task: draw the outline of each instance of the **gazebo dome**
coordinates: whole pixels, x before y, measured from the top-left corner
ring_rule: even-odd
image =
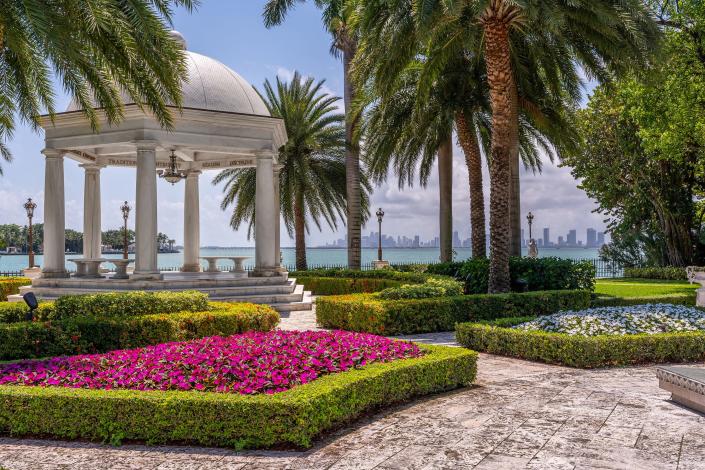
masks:
[[[251,85],[242,77],[230,68],[215,59],[186,50],[188,74],[187,80],[182,83],[183,107],[207,110],[266,116],[270,115],[263,101]],[[173,31],[172,36],[186,49],[186,41],[180,33]],[[73,100],[66,111],[76,111],[81,109],[80,105]],[[123,95],[124,103],[129,104],[134,102],[128,97]]]

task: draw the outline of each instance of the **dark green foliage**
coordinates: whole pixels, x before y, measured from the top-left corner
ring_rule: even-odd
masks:
[[[106,352],[112,350],[139,347],[173,341],[180,341],[216,335],[226,336],[252,330],[269,331],[279,323],[279,315],[268,306],[241,303],[235,304],[212,302],[201,312],[185,311],[143,315],[115,316],[96,316],[92,315],[70,316],[56,320],[0,324],[0,360],[34,358],[63,355]]]
[[[682,305],[695,306],[695,292],[687,293],[665,294],[655,296],[633,297],[594,296],[591,302],[591,307],[622,306],[662,303]]]
[[[182,292],[143,292],[105,293],[90,295],[73,295],[61,297],[54,302],[54,312],[46,319],[61,319],[85,315],[113,317],[142,315],[186,311],[196,312],[208,310],[208,295],[197,291],[186,291]]]
[[[394,287],[383,290],[379,294],[380,298],[385,300],[416,299],[449,296],[456,296],[463,295],[463,284],[457,281],[450,279],[429,279],[423,284],[405,284],[399,287]]]
[[[687,280],[687,277],[685,268],[669,266],[667,267],[655,267],[633,268],[624,268],[624,278],[630,278],[654,279],[673,280]]]
[[[310,447],[314,438],[369,411],[420,396],[453,389],[471,384],[475,380],[477,353],[465,349],[423,345],[425,355],[420,358],[372,364],[360,369],[324,376],[310,383],[273,395],[260,394],[250,396],[235,394],[188,392],[129,391],[119,390],[104,391],[55,387],[0,386],[0,433],[21,436],[31,435],[64,439],[86,439],[106,442],[116,445],[124,441],[143,441],[149,444],[162,444],[170,442],[229,447],[238,449],[283,446]]]
[[[377,278],[370,279],[362,278],[347,278],[306,276],[303,272],[292,274],[290,275],[296,279],[297,283],[304,285],[305,289],[312,292],[315,295],[341,295],[355,293],[374,293],[388,288],[401,286],[403,282],[394,280]]]
[[[595,269],[592,263],[588,261],[578,261],[553,257],[545,258],[513,257],[510,261],[510,273],[512,284],[521,279],[527,281],[529,291],[573,289],[583,289],[594,290]],[[433,274],[450,275],[465,283],[467,294],[479,294],[488,292],[489,260],[485,258],[472,258],[464,262],[443,263],[429,266],[427,272]]]
[[[399,281],[409,283],[422,283],[432,277],[439,277],[432,275],[434,273],[403,272],[390,269],[369,270],[365,271],[345,269],[334,268],[332,269],[315,269],[303,271],[298,271],[289,273],[290,277],[298,278],[303,277],[331,277],[335,278],[366,279],[385,279]]]
[[[0,302],[7,301],[7,295],[13,295],[19,293],[19,287],[29,285],[31,284],[31,280],[27,278],[21,277],[0,277]]]
[[[531,360],[582,368],[590,368],[651,363],[690,362],[705,360],[705,332],[696,332],[626,335],[582,336],[536,331],[525,331],[513,329],[508,327],[527,321],[527,318],[506,319],[499,324],[493,325],[477,323],[461,323],[456,326],[456,339],[461,345],[479,351]]]
[[[488,320],[505,317],[546,315],[562,310],[577,310],[588,308],[590,304],[590,292],[583,290],[565,290],[523,293],[497,294],[484,294],[450,297],[440,297],[427,299],[383,300],[374,295],[362,294],[332,297],[322,297],[317,300],[316,314],[318,323],[325,328],[351,330],[386,335],[410,334],[440,331],[452,331],[456,323],[469,321]]]

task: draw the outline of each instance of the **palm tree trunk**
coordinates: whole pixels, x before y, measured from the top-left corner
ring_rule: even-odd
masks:
[[[297,271],[307,270],[306,248],[305,233],[305,215],[303,194],[299,193],[296,197],[294,204],[294,217],[295,239],[295,246],[296,268]]]
[[[439,215],[440,229],[440,262],[448,262],[452,261],[452,232],[453,228],[452,219],[452,172],[453,154],[452,131],[444,140],[438,149],[438,160],[440,203]]]
[[[503,2],[492,2],[495,6],[499,4],[500,8],[495,8],[484,20],[485,57],[492,110],[492,125],[493,133],[491,147],[492,160],[490,167],[491,190],[490,195],[490,263],[488,289],[490,293],[508,292],[510,288],[510,277],[509,264],[511,231],[510,216],[512,139],[518,123],[514,118],[512,91],[516,86],[511,65],[509,28],[501,16],[493,15],[496,11],[505,9]]]
[[[470,211],[472,256],[478,258],[486,258],[486,237],[482,167],[480,150],[475,129],[468,122],[464,112],[457,112],[455,117],[459,141],[464,153],[468,172],[470,196]]]
[[[362,218],[360,178],[360,165],[359,148],[354,139],[355,121],[351,116],[352,105],[354,98],[354,88],[351,75],[351,63],[355,54],[355,44],[348,40],[348,45],[343,48],[344,76],[344,104],[346,112],[346,182],[347,204],[347,232],[348,254],[348,268],[356,270],[361,270],[361,222]]]
[[[511,137],[510,160],[511,183],[510,188],[510,228],[511,233],[510,244],[510,256],[521,257],[521,226],[522,222],[521,217],[520,188],[520,165],[518,125],[518,99],[516,87],[512,87],[512,121],[517,122],[517,126],[515,126]]]

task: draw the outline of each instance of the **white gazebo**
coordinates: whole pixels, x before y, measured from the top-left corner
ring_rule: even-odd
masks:
[[[33,282],[34,289],[49,286],[57,288],[74,286],[65,266],[65,229],[64,162],[66,158],[77,161],[84,170],[84,260],[98,260],[101,256],[101,172],[111,167],[135,167],[135,227],[136,239],[134,272],[126,279],[114,279],[110,276],[100,279],[100,290],[126,289],[132,284],[139,289],[164,287],[163,281],[188,280],[188,275],[206,285],[208,280],[217,278],[222,286],[224,273],[201,272],[200,258],[199,178],[204,170],[256,167],[255,269],[249,275],[254,278],[286,278],[285,270],[280,266],[278,170],[277,151],[287,140],[283,120],[270,116],[265,104],[250,84],[234,71],[216,60],[187,50],[188,78],[182,85],[183,110],[173,109],[174,129],[164,130],[154,118],[126,99],[124,118],[118,125],[109,125],[103,117],[99,132],[94,132],[79,107],[73,102],[65,112],[57,114],[52,121],[48,116],[42,118],[41,125],[45,132],[44,256],[41,277]],[[184,186],[184,259],[181,275],[171,279],[159,271],[157,261],[157,214],[158,210],[157,181],[161,173],[172,169],[182,178]],[[174,31],[173,36],[186,48],[186,41]]]

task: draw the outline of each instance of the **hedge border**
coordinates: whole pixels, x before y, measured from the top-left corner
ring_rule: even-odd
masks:
[[[461,323],[456,326],[456,340],[465,347],[482,352],[578,368],[594,368],[643,364],[685,362],[695,362],[705,360],[705,332],[694,332],[624,335],[581,336],[539,331],[527,331],[514,329],[510,327],[529,320],[529,318],[513,318],[495,322],[473,323]]]
[[[297,283],[302,284],[306,290],[311,290],[313,295],[341,295],[357,293],[372,293],[393,287],[399,287],[406,283],[403,281],[381,278],[346,278],[334,277],[306,276],[302,274],[295,277]]]
[[[152,445],[172,442],[237,448],[262,448],[276,446],[310,447],[314,438],[329,430],[336,428],[369,411],[416,397],[449,390],[471,384],[476,377],[477,353],[461,348],[419,345],[427,353],[419,358],[372,364],[360,369],[322,377],[312,382],[278,394],[249,396],[196,392],[171,392],[75,389],[59,387],[0,386],[0,432],[16,436],[38,436],[65,439],[80,439],[97,440],[117,445],[124,441],[142,441]]]
[[[197,312],[186,311],[123,317],[91,316],[82,316],[50,321],[23,322],[0,324],[0,360],[24,359],[72,354],[99,353],[117,349],[127,349],[174,341],[181,341],[216,335],[226,336],[252,330],[263,331],[272,330],[280,320],[280,315],[269,306],[245,303],[208,302],[209,311]]]
[[[629,306],[634,305],[640,305],[650,303],[662,303],[691,306],[695,306],[695,291],[691,294],[671,294],[655,296],[629,297],[596,296],[591,302],[591,307]]]
[[[316,300],[316,316],[318,324],[325,328],[340,329],[386,335],[413,334],[442,331],[452,331],[456,323],[468,321],[489,320],[505,317],[515,317],[519,315],[542,315],[554,313],[560,310],[581,310],[590,306],[591,295],[590,291],[574,290],[561,290],[557,291],[539,291],[524,293],[494,294],[482,294],[448,297],[438,297],[421,299],[383,300],[372,294],[357,294],[342,296],[321,297]]]
[[[31,284],[31,279],[23,277],[2,277],[0,280],[0,301],[2,302],[7,301],[8,294],[9,295],[19,294],[19,287],[29,285]]]

